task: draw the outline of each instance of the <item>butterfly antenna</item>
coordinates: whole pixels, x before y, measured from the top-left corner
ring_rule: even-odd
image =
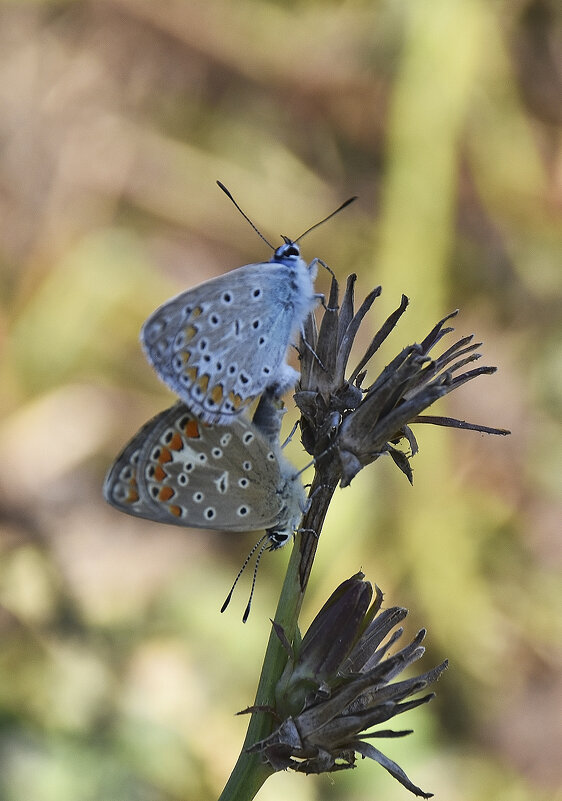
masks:
[[[227,187],[218,180],[216,182],[219,187],[227,196],[230,199],[237,209],[251,226],[261,239],[273,250],[276,250],[260,231],[257,227],[249,217],[242,209],[234,198],[230,191],[226,188]]]
[[[261,558],[268,545],[266,541],[261,547],[258,553],[253,573],[253,577],[252,582],[248,603],[244,612],[242,620],[244,624],[249,616],[252,601],[256,583],[257,575],[258,570]],[[256,546],[260,544],[264,538],[262,538]],[[266,533],[265,537],[269,537]]]
[[[291,441],[296,431],[300,424],[300,420],[297,420],[293,426],[290,433],[289,434],[281,446],[281,450],[285,449],[285,448]]]
[[[252,548],[245,560],[236,577],[228,594],[226,599],[223,604],[220,611],[223,613],[229,605],[231,599],[235,588],[241,576],[248,564],[254,553],[268,536],[267,534],[264,534]],[[258,555],[258,561],[261,554]],[[254,584],[255,582],[255,574],[254,576]],[[249,609],[246,610],[249,614]],[[253,587],[252,592],[253,594]]]
[[[354,196],[348,199],[335,210],[326,217],[313,225],[293,241],[298,242],[313,230],[326,222],[356,200],[358,196]]]

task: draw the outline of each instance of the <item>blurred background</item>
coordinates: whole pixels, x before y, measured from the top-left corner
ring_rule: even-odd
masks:
[[[508,439],[420,426],[413,488],[389,460],[377,461],[336,496],[324,529],[302,618],[306,626],[338,583],[360,569],[385,591],[385,604],[409,607],[405,637],[427,626],[427,652],[420,669],[451,659],[433,703],[405,716],[395,728],[415,728],[416,735],[381,746],[423,788],[448,801],[560,799],[561,708],[560,653],[560,431],[555,422],[561,406],[560,295],[562,168],[562,10],[554,0],[479,0],[295,2],[249,0],[77,0],[73,2],[4,3],[0,8],[0,414],[0,799],[7,801],[214,801],[237,758],[248,721],[233,714],[251,703],[290,548],[263,559],[250,621],[240,623],[251,579],[243,579],[226,614],[218,612],[239,566],[257,537],[179,529],[128,518],[103,504],[102,477],[122,446],[145,420],[174,401],[146,363],[137,338],[141,323],[158,304],[181,290],[240,265],[269,258],[269,251],[216,186],[219,177],[271,242],[298,235],[354,193],[360,200],[303,241],[303,256],[327,261],[341,280],[358,273],[358,301],[376,284],[384,288],[361,332],[363,345],[406,293],[411,305],[377,358],[379,368],[457,307],[456,331],[484,341],[482,362],[500,370],[465,386],[431,411],[513,431]],[[258,796],[264,801],[289,797],[297,801],[403,801],[410,795],[376,764],[363,762],[357,770],[314,778],[282,773],[270,778]],[[297,434],[289,447],[290,459],[307,464]],[[317,290],[328,291],[328,275],[320,270]],[[289,396],[287,427],[297,418]]]

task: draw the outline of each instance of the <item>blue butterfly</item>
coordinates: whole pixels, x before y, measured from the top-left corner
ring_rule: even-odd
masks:
[[[308,264],[301,256],[298,241],[303,235],[295,241],[283,236],[284,243],[275,250],[270,261],[246,265],[198,285],[165,302],[145,322],[141,331],[141,341],[148,360],[164,383],[173,390],[195,415],[205,422],[228,426],[259,395],[267,388],[274,397],[279,397],[294,386],[300,374],[285,362],[288,346],[295,342],[305,320],[321,297],[314,289],[318,259],[314,259]],[[256,231],[262,236],[225,187],[217,182]],[[328,217],[335,214],[356,198],[351,198]]]

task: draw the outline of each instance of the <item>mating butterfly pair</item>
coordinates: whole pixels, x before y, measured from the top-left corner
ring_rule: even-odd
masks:
[[[304,491],[297,472],[281,454],[278,439],[280,421],[275,400],[295,384],[299,374],[285,362],[286,351],[319,298],[314,289],[317,259],[308,264],[301,257],[298,241],[283,237],[285,243],[275,250],[270,262],[246,265],[182,293],[163,304],[144,323],[140,337],[148,359],[160,377],[182,400],[147,423],[123,450],[108,473],[103,487],[106,500],[121,511],[147,519],[186,526],[237,531],[265,529],[272,550],[286,543],[296,527],[304,506]],[[241,414],[246,406],[264,392],[252,423]],[[220,185],[248,221],[257,230],[226,189]],[[351,198],[332,214],[351,203]]]

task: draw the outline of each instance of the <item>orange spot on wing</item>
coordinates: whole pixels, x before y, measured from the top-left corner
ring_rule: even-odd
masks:
[[[199,306],[194,309],[193,310],[190,316],[190,318],[196,318],[200,316],[202,312],[202,308]]]
[[[213,389],[211,393],[211,398],[215,404],[219,404],[223,397],[223,391],[221,385],[216,385]]]
[[[185,425],[184,430],[187,437],[192,438],[199,438],[200,436],[199,428],[197,420],[192,419]]]
[[[167,486],[161,489],[157,498],[161,501],[167,501],[171,499],[175,493],[171,487]]]
[[[134,503],[138,501],[139,499],[139,495],[136,487],[136,483],[135,482],[135,487],[131,486],[127,499],[128,504],[129,503]]]
[[[253,399],[251,396],[243,399],[241,395],[238,394],[231,391],[228,396],[229,399],[232,403],[236,410],[243,408],[251,403]]]
[[[203,375],[198,381],[199,386],[200,386],[204,393],[207,393],[209,382],[209,376],[207,375]]]
[[[168,510],[172,515],[176,517],[180,517],[181,515],[181,509],[179,506],[175,505],[169,505]]]
[[[240,395],[236,394],[232,391],[229,394],[229,399],[235,408],[236,409],[240,408],[241,402],[242,404],[242,399]]]
[[[178,432],[174,432],[173,436],[168,443],[168,447],[172,450],[177,451],[181,450],[183,447],[183,440]]]
[[[164,470],[160,465],[157,465],[154,470],[153,478],[158,482],[162,481],[166,478],[167,474]]]
[[[166,463],[172,461],[172,455],[170,451],[167,447],[162,447],[160,454],[157,461],[161,464]]]

